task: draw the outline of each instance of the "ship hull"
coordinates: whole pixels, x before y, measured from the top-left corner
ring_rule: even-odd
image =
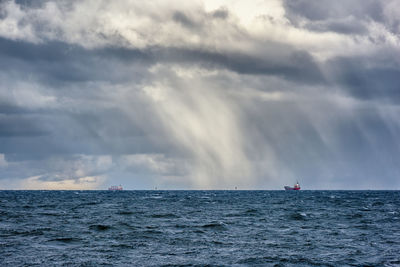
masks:
[[[295,187],[285,186],[284,189],[289,191],[293,190],[296,191],[300,190],[300,187],[296,188]]]
[[[112,186],[107,189],[110,191],[122,191],[123,189],[121,185],[119,186]]]

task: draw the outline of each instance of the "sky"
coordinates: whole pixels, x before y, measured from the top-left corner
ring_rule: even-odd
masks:
[[[147,1],[65,0],[54,1],[2,0],[0,4],[0,189],[105,189],[111,185],[122,185],[127,189],[276,189],[299,182],[303,189],[400,189],[400,3],[396,0],[349,0],[345,1],[269,0],[240,1],[236,0]]]

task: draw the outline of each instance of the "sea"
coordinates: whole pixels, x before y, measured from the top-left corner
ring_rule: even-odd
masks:
[[[400,191],[239,191],[154,191],[0,191],[0,266],[400,266]]]

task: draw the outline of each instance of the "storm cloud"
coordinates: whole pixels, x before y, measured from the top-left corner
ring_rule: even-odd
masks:
[[[298,180],[305,189],[388,189],[399,188],[400,163],[398,157],[400,150],[400,57],[400,10],[395,1],[354,0],[344,3],[278,0],[246,3],[235,1],[129,1],[6,1],[0,2],[0,189],[101,189],[113,184],[122,184],[129,189],[167,188],[224,189],[279,189]]]

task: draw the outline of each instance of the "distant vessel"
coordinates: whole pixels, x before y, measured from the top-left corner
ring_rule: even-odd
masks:
[[[112,186],[107,189],[110,191],[122,191],[123,189],[121,185],[117,186]]]
[[[298,181],[297,182],[294,186],[295,187],[285,186],[284,185],[284,189],[287,190],[300,190],[301,189],[299,184]]]

